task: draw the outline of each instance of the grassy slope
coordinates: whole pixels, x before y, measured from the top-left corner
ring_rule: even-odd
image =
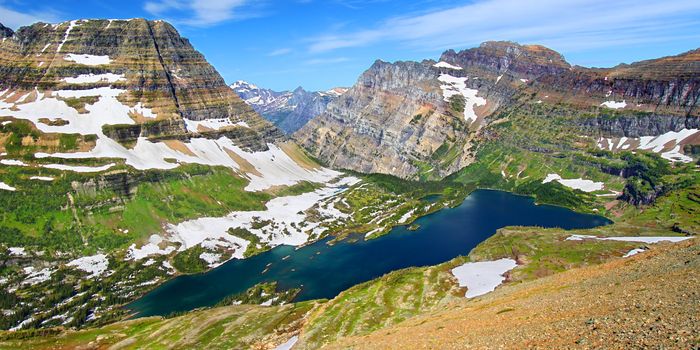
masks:
[[[689,167],[674,168],[662,174],[664,183],[675,184],[672,191],[659,199],[655,205],[641,210],[622,203],[611,203],[611,199],[569,189],[556,183],[541,184],[541,179],[549,173],[557,173],[566,177],[581,177],[605,182],[607,188],[618,191],[624,187],[625,180],[601,171],[599,164],[621,166],[628,164],[618,155],[591,150],[591,140],[580,140],[567,123],[556,118],[527,118],[513,113],[508,121],[494,126],[499,142],[485,141],[479,145],[478,162],[440,183],[422,183],[415,192],[416,185],[376,176],[368,177],[370,189],[364,193],[349,191],[345,198],[348,205],[345,211],[354,213],[356,227],[362,230],[383,226],[372,222],[373,211],[357,210],[367,205],[378,205],[393,200],[414,200],[425,194],[438,193],[454,202],[475,187],[497,188],[533,195],[541,202],[556,204],[588,212],[597,209],[599,213],[615,218],[616,224],[603,228],[576,232],[582,234],[611,235],[672,235],[673,226],[697,232],[700,202],[698,198],[698,174]],[[525,264],[512,272],[509,277],[512,282],[527,281],[576,267],[596,264],[621,255],[640,244],[632,243],[583,241],[575,242],[563,240],[569,233],[558,230],[543,230],[532,228],[506,228],[475,249],[468,258],[462,257],[435,267],[402,270],[352,288],[314,312],[302,334],[299,347],[314,348],[346,336],[357,336],[390,326],[417,315],[435,312],[454,300],[459,303],[466,301],[455,297],[464,291],[455,291],[447,270],[469,259],[478,260],[510,256]],[[390,209],[392,215],[387,222],[394,222],[412,207],[425,204],[419,201],[408,205]],[[535,152],[530,149],[545,149],[547,152]],[[416,290],[424,291],[419,298]]]
[[[450,348],[490,349],[497,346],[504,349],[548,348],[694,348],[700,345],[697,326],[700,322],[697,287],[700,282],[697,272],[700,267],[700,240],[694,239],[688,242],[658,246],[648,252],[626,259],[616,259],[605,264],[575,269],[533,281],[507,285],[490,294],[476,300],[462,302],[432,313],[427,313],[395,326],[360,337],[345,338],[326,348],[332,349],[357,348],[369,349]]]
[[[113,346],[123,349],[150,349],[173,348],[188,349],[192,348],[209,349],[225,349],[264,348],[283,343],[302,326],[308,313],[318,305],[314,301],[280,306],[262,307],[247,305],[231,306],[192,312],[182,316],[166,319],[153,317],[121,322],[100,328],[80,331],[69,331],[55,337],[42,336],[25,339],[13,339],[0,342],[0,349],[29,349],[72,348],[90,343],[99,348]],[[31,335],[31,330],[12,335],[17,338]]]

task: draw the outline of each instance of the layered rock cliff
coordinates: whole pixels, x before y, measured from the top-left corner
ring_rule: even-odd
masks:
[[[148,21],[141,19],[126,20],[77,20],[55,24],[38,23],[20,29],[0,44],[0,54],[3,59],[0,65],[0,89],[10,89],[18,95],[35,90],[44,93],[59,90],[84,90],[101,87],[125,90],[116,97],[123,104],[132,108],[130,116],[136,124],[152,124],[165,123],[166,127],[158,127],[158,135],[183,135],[193,133],[207,134],[212,128],[188,127],[186,121],[225,120],[230,127],[242,121],[263,140],[273,141],[281,135],[277,129],[261,118],[233,92],[228,87],[222,78],[200,53],[169,24],[162,21]]]
[[[306,124],[309,120],[325,111],[327,105],[348,89],[342,88],[336,88],[326,91],[307,91],[300,86],[292,91],[274,91],[270,89],[261,88],[253,84],[243,81],[236,81],[230,87],[247,103],[257,112],[280,128],[286,133],[290,134],[296,131]]]
[[[387,173],[409,178],[421,175],[428,177],[433,173],[443,175],[454,171],[469,163],[471,155],[468,150],[469,125],[460,114],[444,102],[438,78],[440,68],[432,67],[431,62],[401,62],[391,63],[376,61],[371,68],[361,75],[356,84],[338,99],[330,103],[324,113],[311,121],[295,134],[295,138],[315,155],[333,167],[346,168],[368,173]],[[442,153],[450,155],[448,160],[434,155]]]
[[[410,179],[442,178],[468,165],[473,158],[473,146],[478,142],[481,128],[524,105],[542,103],[566,110],[565,114],[579,118],[573,123],[581,128],[581,134],[637,137],[658,136],[667,132],[697,127],[700,92],[700,49],[680,55],[603,69],[572,66],[557,52],[539,45],[521,45],[510,42],[486,42],[478,47],[461,51],[448,50],[436,61],[389,63],[378,61],[363,74],[348,92],[330,104],[325,112],[308,123],[293,136],[317,157],[332,166],[369,173],[378,172]]]

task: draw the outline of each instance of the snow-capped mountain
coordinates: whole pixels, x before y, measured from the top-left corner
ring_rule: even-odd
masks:
[[[325,91],[311,92],[299,87],[292,91],[274,91],[270,89],[261,88],[248,82],[239,80],[229,86],[247,103],[251,106],[264,117],[272,122],[285,132],[291,134],[306,124],[309,120],[325,111],[327,104],[344,93],[348,89],[338,87]]]

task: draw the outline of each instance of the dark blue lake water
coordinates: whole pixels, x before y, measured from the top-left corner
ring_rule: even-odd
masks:
[[[213,305],[228,295],[244,291],[258,283],[276,281],[281,289],[300,287],[301,291],[296,300],[300,301],[321,298],[332,298],[347,288],[383,275],[391,271],[413,266],[433,265],[447,261],[460,255],[465,255],[478,244],[494,234],[497,229],[513,225],[555,227],[567,229],[588,228],[609,224],[609,220],[599,216],[577,213],[564,208],[545,205],[535,205],[532,198],[515,195],[506,192],[489,190],[477,190],[468,196],[459,207],[443,210],[421,218],[415,222],[421,226],[417,231],[410,231],[405,227],[396,227],[388,235],[367,241],[354,239],[347,240],[328,245],[328,239],[298,249],[288,246],[280,246],[252,258],[230,261],[217,268],[202,274],[181,276],[168,281],[126,307],[141,316],[162,315]]]

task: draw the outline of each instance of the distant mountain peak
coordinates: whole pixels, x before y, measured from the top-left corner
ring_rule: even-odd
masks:
[[[247,81],[239,80],[229,85],[243,100],[254,108],[261,115],[275,124],[284,131],[288,133],[293,133],[304,125],[312,118],[322,113],[329,102],[344,93],[348,89],[338,87],[325,91],[312,92],[306,90],[300,86],[291,91],[276,91],[259,87]]]

